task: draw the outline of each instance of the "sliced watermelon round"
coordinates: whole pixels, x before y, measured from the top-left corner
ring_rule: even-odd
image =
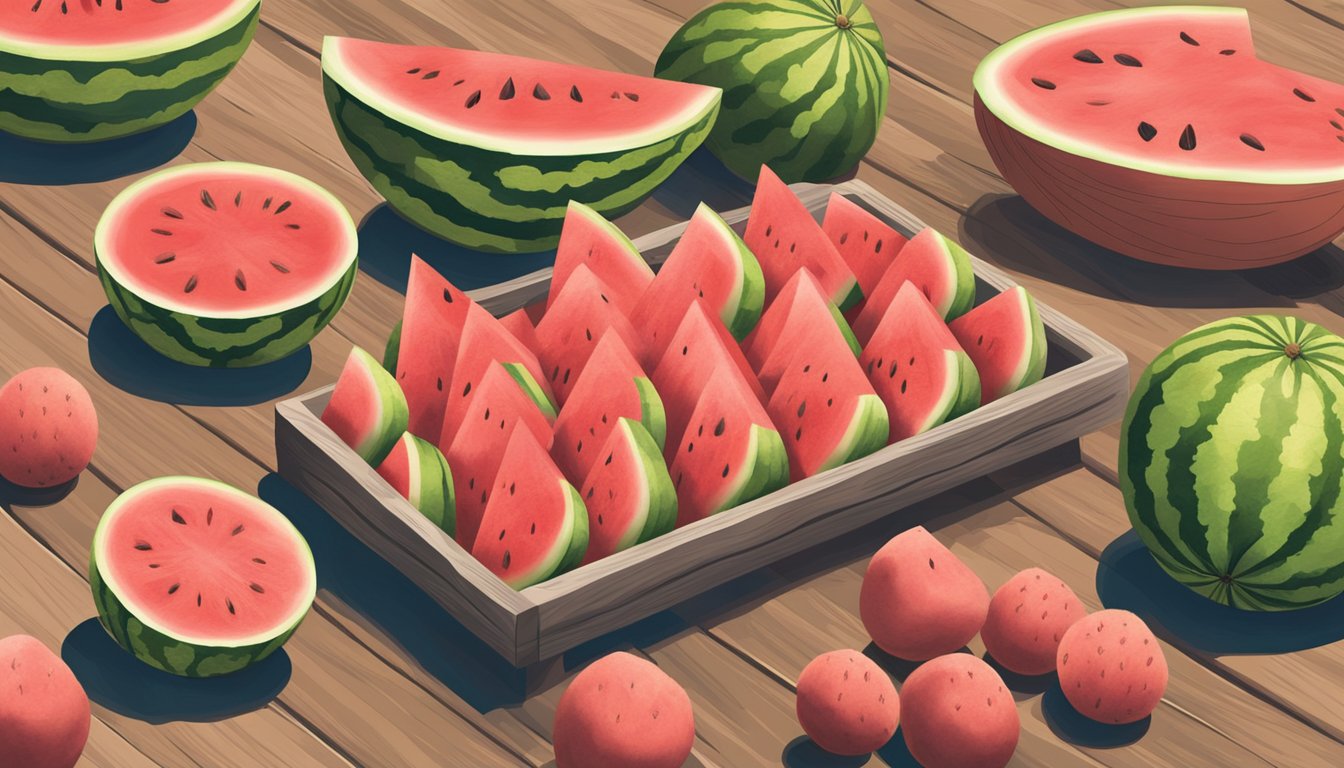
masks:
[[[94,249],[100,278],[112,307],[129,328],[159,352],[179,362],[203,366],[253,366],[281,359],[306,345],[340,311],[357,273],[357,235],[349,214],[334,196],[310,181],[285,171],[240,163],[207,163],[179,166],[147,176],[122,191],[106,209],[96,229]]]
[[[900,252],[882,276],[854,322],[854,331],[860,342],[866,342],[882,319],[895,296],[907,281],[916,285],[943,318],[950,320],[968,311],[974,303],[976,286],[969,256],[959,245],[932,228],[924,228]]]
[[[573,272],[536,328],[539,354],[548,383],[562,405],[566,402],[600,339],[609,332],[619,336],[628,349],[638,346],[640,337],[622,311],[615,305],[608,288],[587,266],[580,264]]]
[[[617,227],[592,208],[572,200],[568,206],[558,247],[547,299],[547,308],[554,304],[574,272],[581,266],[585,266],[607,286],[610,300],[627,316],[631,316],[654,276],[652,269],[626,235]]]
[[[351,352],[320,418],[338,437],[370,464],[376,466],[383,461],[407,428],[408,412],[405,397],[392,376],[371,355],[356,346]]]
[[[397,380],[405,394],[410,413],[410,432],[434,443],[439,442],[455,362],[472,300],[418,256],[412,256],[402,320],[395,329],[388,345],[389,358],[385,356],[384,364],[396,373]]]
[[[455,505],[452,473],[441,451],[434,445],[406,431],[400,438],[376,471],[400,494],[432,522],[452,536],[455,532]]]
[[[338,134],[356,166],[399,213],[429,232],[474,249],[509,252],[538,251],[556,246],[569,200],[575,200],[612,219],[635,208],[703,142],[718,115],[720,89],[481,51],[399,45],[344,38],[326,38],[322,58],[325,94]]]
[[[832,193],[825,211],[822,228],[855,275],[860,288],[866,297],[871,297],[878,282],[906,243],[907,238],[861,206],[839,193]]]
[[[772,394],[785,366],[799,348],[798,344],[817,343],[829,344],[832,340],[847,347],[855,358],[861,349],[847,322],[837,309],[823,294],[820,286],[809,270],[803,268],[794,276],[767,310],[754,332],[742,344],[745,356],[755,369],[762,387],[768,395]]]
[[[59,142],[97,141],[141,132],[172,121],[189,111],[227,75],[250,44],[258,21],[261,0],[194,0],[170,3],[166,0],[34,0],[9,2],[0,7],[0,83],[0,130],[37,140]]]
[[[677,516],[677,495],[662,456],[662,450],[639,422],[622,417],[617,419],[605,440],[593,454],[599,458],[580,486],[588,516],[589,543],[582,563],[587,564],[661,535],[674,527]]]
[[[234,672],[263,659],[282,646],[305,617],[315,597],[317,582],[313,558],[305,539],[280,512],[259,499],[221,482],[191,477],[166,477],[144,482],[124,492],[106,509],[93,537],[89,577],[100,620],[111,636],[124,648],[149,665],[180,676],[207,677]]]
[[[1043,324],[1032,298],[1025,288],[1016,286],[1002,292],[951,323],[948,327],[974,363],[981,381],[982,403],[986,404],[1038,381],[1043,378],[1048,350]]]

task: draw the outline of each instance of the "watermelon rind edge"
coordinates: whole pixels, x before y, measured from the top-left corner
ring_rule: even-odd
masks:
[[[623,416],[618,422],[627,429],[633,446],[643,467],[643,474],[647,487],[648,512],[642,529],[628,546],[651,540],[675,528],[678,507],[676,491],[663,456],[663,449],[642,425]]]
[[[666,445],[667,429],[666,414],[664,404],[651,379],[645,376],[636,376],[633,381],[639,394],[641,406],[641,424],[657,445],[661,454]]]
[[[864,394],[859,396],[852,417],[844,435],[837,445],[836,451],[818,468],[817,473],[829,470],[871,454],[886,446],[890,429],[889,416],[886,406],[877,394]]]
[[[730,294],[734,299],[721,308],[720,317],[732,336],[740,342],[746,338],[758,323],[764,307],[765,283],[763,271],[755,255],[731,226],[706,203],[700,202],[695,215],[704,217],[711,223],[724,241],[727,250],[735,255],[738,268]]]
[[[775,429],[754,423],[750,428],[750,433],[746,455],[748,468],[740,473],[737,487],[730,489],[722,502],[715,507],[712,513],[717,514],[785,487],[790,479],[788,456],[782,439]]]

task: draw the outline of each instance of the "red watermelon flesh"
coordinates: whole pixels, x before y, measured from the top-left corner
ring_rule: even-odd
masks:
[[[574,269],[564,287],[551,304],[536,329],[538,348],[547,382],[561,404],[565,403],[599,340],[610,330],[620,336],[628,348],[637,348],[640,338],[624,314],[613,302],[611,290],[586,265],[580,264]]]
[[[525,429],[515,429],[510,436],[493,483],[493,489],[471,551],[477,559],[514,589],[523,589],[575,567],[582,558],[588,543],[587,513],[579,495],[563,476],[533,434]]]
[[[501,325],[527,348],[537,355],[539,345],[537,340],[535,324],[526,309],[519,309],[499,319]]]
[[[410,272],[396,358],[396,377],[406,397],[410,415],[410,432],[431,442],[439,442],[457,350],[473,301],[418,256],[412,256]]]
[[[1002,292],[951,323],[949,327],[975,365],[981,381],[982,403],[988,403],[1042,379],[1045,369],[1047,349],[1043,323],[1029,293],[1019,285]]]
[[[808,270],[802,269],[794,277],[770,306],[753,333],[742,344],[744,354],[755,370],[765,393],[772,393],[783,367],[798,349],[797,344],[804,341],[827,340],[834,337],[851,349],[853,356],[858,357],[859,346],[843,317],[822,293],[819,285]]]
[[[68,768],[78,762],[86,744],[91,724],[91,707],[85,691],[66,663],[37,639],[26,635],[16,635],[0,639],[0,754],[4,755],[5,765],[27,768]]]
[[[229,20],[238,19],[256,4],[256,0],[196,0],[172,3],[161,0],[35,0],[31,2],[10,2],[0,14],[0,38],[37,46],[56,45],[96,48],[107,45],[130,45],[153,42],[199,30],[201,34],[228,26]]]
[[[589,518],[589,544],[583,563],[589,563],[670,531],[675,525],[677,513],[677,497],[659,446],[639,422],[620,417],[594,455],[600,457],[579,487],[582,494]]]
[[[864,208],[838,193],[832,193],[825,212],[822,228],[853,272],[864,295],[870,297],[882,276],[908,239]]]
[[[625,235],[599,213],[580,203],[571,200],[567,211],[557,252],[547,303],[548,308],[553,305],[577,267],[585,264],[606,285],[609,298],[627,317],[632,315],[642,295],[654,278],[652,269]],[[509,122],[517,122],[517,113],[513,112]],[[590,126],[591,117],[585,117],[582,124]]]
[[[822,286],[828,298],[844,311],[862,299],[862,294],[853,272],[811,214],[788,186],[766,166],[762,166],[753,201],[744,240],[759,261],[765,280],[765,297],[767,306],[800,268],[808,268]]]
[[[882,276],[872,293],[867,298],[852,327],[861,343],[870,338],[897,293],[906,282],[915,284],[944,319],[957,317],[969,309],[974,301],[975,283],[968,255],[961,247],[932,228],[925,228],[906,245]]]

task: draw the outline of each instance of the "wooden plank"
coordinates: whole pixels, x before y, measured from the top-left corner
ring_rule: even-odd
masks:
[[[125,739],[102,720],[95,716],[91,724],[90,736],[76,768],[154,768],[159,765]]]

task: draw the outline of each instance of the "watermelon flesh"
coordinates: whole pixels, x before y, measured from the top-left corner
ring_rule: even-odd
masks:
[[[822,229],[854,273],[860,288],[866,297],[870,297],[878,282],[907,241],[906,237],[856,203],[839,193],[832,193],[825,210]]]
[[[799,349],[796,344],[818,341],[825,344],[832,339],[847,346],[855,358],[859,353],[859,346],[844,318],[822,293],[820,286],[808,270],[803,269],[796,274],[772,303],[752,335],[742,343],[744,354],[755,370],[764,391],[768,394],[772,393],[785,364]]]
[[[376,466],[386,457],[408,425],[408,409],[403,393],[391,375],[371,355],[356,346],[350,353],[330,399],[320,418],[344,442],[370,464]]]
[[[1038,381],[1043,377],[1046,363],[1047,347],[1043,322],[1029,293],[1020,285],[1002,292],[951,323],[948,327],[974,363],[981,382],[983,405]]]
[[[585,266],[605,284],[611,300],[627,317],[633,313],[641,296],[653,279],[654,272],[627,236],[617,227],[600,214],[583,204],[571,200],[568,206],[556,258],[547,301],[548,308],[554,304],[571,276],[580,265]]]
[[[439,442],[455,359],[472,300],[421,258],[412,255],[402,321],[393,335],[398,350],[392,361],[397,379],[405,394],[410,412],[410,432],[432,442]]]
[[[500,324],[529,350],[535,354],[538,354],[539,345],[536,335],[535,323],[529,315],[527,309],[520,309],[500,318]]]
[[[675,526],[677,515],[677,495],[662,456],[662,449],[639,422],[621,416],[593,455],[600,457],[579,487],[587,510],[590,541],[582,564],[590,563],[670,531]]]
[[[441,451],[431,443],[408,432],[403,434],[385,460],[375,468],[377,473],[429,520],[452,536],[455,532],[454,491],[451,471]]]
[[[639,336],[622,311],[613,302],[611,290],[585,264],[579,264],[573,271],[537,326],[538,351],[548,383],[560,404],[564,404],[579,378],[599,339],[609,332],[617,334],[629,349],[639,345]]]
[[[952,319],[968,311],[975,299],[975,280],[968,254],[956,243],[932,228],[924,228],[904,247],[882,276],[854,322],[854,331],[861,343],[870,338],[894,297],[907,281],[916,285],[943,318]]]
[[[36,0],[33,2],[7,3],[0,12],[0,48],[15,46],[67,46],[71,48],[128,47],[159,44],[162,40],[176,37],[203,38],[241,19],[259,0],[196,0],[172,3],[161,0]]]

